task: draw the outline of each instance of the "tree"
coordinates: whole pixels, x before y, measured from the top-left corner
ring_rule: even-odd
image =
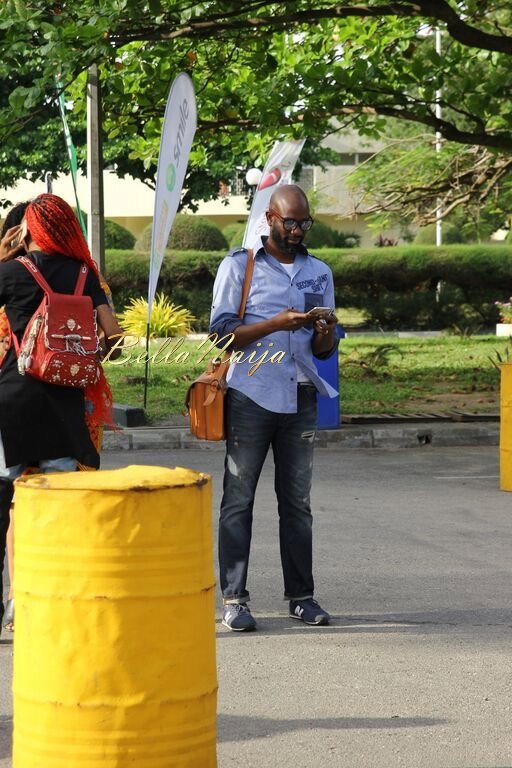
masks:
[[[409,222],[422,226],[435,222],[439,208],[443,217],[451,219],[472,240],[484,238],[506,223],[512,209],[512,156],[476,146],[459,145],[453,142],[443,143],[437,152],[434,136],[417,131],[411,126],[403,126],[392,120],[383,148],[367,161],[354,169],[347,180],[356,201],[355,211],[373,215],[376,224],[383,228],[399,221],[403,224]],[[455,212],[463,208],[465,221]]]
[[[417,0],[410,2],[335,3],[324,0],[297,0],[282,2],[211,0],[199,3],[171,0],[4,0],[0,10],[0,79],[3,95],[0,102],[0,136],[5,155],[22,134],[47,123],[59,87],[74,101],[74,121],[83,125],[84,73],[92,62],[100,63],[104,90],[106,146],[120,173],[129,171],[151,184],[154,175],[163,110],[169,86],[178,71],[188,70],[194,78],[199,106],[199,126],[186,185],[190,198],[203,199],[216,194],[219,181],[229,179],[235,164],[262,164],[276,136],[309,136],[312,146],[333,129],[333,117],[341,127],[350,125],[364,135],[380,137],[390,117],[440,132],[446,140],[487,150],[489,170],[482,187],[512,150],[512,112],[509,71],[512,52],[512,11],[503,0]],[[430,29],[437,24],[444,32],[443,56],[436,54]],[[436,116],[436,100],[442,106],[442,117]],[[54,82],[57,69],[61,74],[60,86]]]

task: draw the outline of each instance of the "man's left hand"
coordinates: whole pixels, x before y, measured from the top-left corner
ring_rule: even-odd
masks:
[[[335,330],[337,320],[336,315],[332,314],[327,317],[319,319],[314,322],[313,326],[315,333],[321,336],[327,336]]]

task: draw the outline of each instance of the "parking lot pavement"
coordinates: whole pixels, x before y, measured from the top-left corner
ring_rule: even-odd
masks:
[[[243,764],[249,768],[397,768],[505,768],[512,765],[511,676],[510,672],[512,557],[512,494],[498,491],[498,453],[496,447],[434,448],[428,445],[404,451],[316,449],[313,503],[315,522],[315,570],[318,598],[334,617],[330,627],[310,628],[287,618],[282,589],[271,461],[265,466],[256,500],[249,587],[259,631],[246,635],[231,633],[219,624],[220,599],[217,603],[217,647],[219,680],[218,755],[220,768]],[[105,452],[103,468],[135,463],[185,466],[212,474],[215,522],[221,489],[222,451],[177,450]],[[0,768],[12,765],[8,754],[10,647],[3,639],[0,648]]]

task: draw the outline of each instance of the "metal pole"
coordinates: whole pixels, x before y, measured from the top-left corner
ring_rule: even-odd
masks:
[[[87,228],[88,232],[88,240],[90,251],[100,270],[103,274],[105,268],[104,237],[104,210],[102,136],[101,91],[97,64],[93,64],[89,70],[87,92],[87,175],[90,193],[90,208]]]
[[[436,246],[442,246],[442,211],[440,201],[438,203],[436,210]],[[440,120],[442,115],[441,102],[440,104],[442,93],[440,89],[436,91],[435,117]],[[441,30],[436,28],[435,35],[435,41],[436,53],[441,57]],[[436,153],[441,152],[442,140],[442,136],[440,132],[436,130],[436,144],[435,142]]]

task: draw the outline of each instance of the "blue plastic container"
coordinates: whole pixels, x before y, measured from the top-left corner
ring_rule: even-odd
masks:
[[[317,403],[318,407],[317,420],[317,429],[335,429],[340,427],[340,395],[332,398],[317,394]],[[318,374],[334,388],[338,390],[339,386],[339,361],[338,354],[336,353],[327,359],[323,360],[314,359]],[[337,336],[340,339],[345,337],[345,331],[342,326],[337,324]]]

